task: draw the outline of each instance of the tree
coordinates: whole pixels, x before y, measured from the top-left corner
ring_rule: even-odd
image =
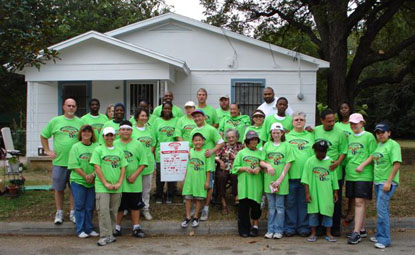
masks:
[[[227,0],[223,1],[211,0],[201,0],[206,9],[205,13],[208,17],[206,21],[214,25],[227,27],[235,31],[252,32],[254,26],[258,25],[267,31],[276,31],[285,26],[297,29],[302,35],[307,36],[317,49],[318,57],[330,62],[330,68],[327,73],[327,102],[330,107],[335,109],[341,101],[346,100],[353,102],[355,98],[362,89],[386,83],[399,83],[406,75],[414,70],[412,64],[402,63],[401,68],[392,75],[385,76],[378,72],[373,76],[361,79],[362,74],[367,68],[382,62],[390,61],[411,49],[415,43],[415,33],[412,28],[408,34],[398,36],[399,40],[387,48],[380,47],[379,43],[375,43],[379,35],[398,14],[404,17],[413,16],[415,5],[411,0],[312,0],[308,1],[298,0],[276,0],[264,1],[242,0]],[[348,40],[351,35],[357,37],[357,48],[351,53],[348,47]],[[402,19],[406,26],[413,27],[413,19]],[[394,27],[399,31],[400,27]]]

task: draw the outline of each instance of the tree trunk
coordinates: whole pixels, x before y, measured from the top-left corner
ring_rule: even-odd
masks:
[[[336,110],[342,101],[349,100],[347,91],[345,83],[346,82],[347,66],[347,40],[338,40],[335,35],[330,35],[330,54],[329,58],[330,64],[330,68],[328,74],[327,99],[327,102],[330,109]]]

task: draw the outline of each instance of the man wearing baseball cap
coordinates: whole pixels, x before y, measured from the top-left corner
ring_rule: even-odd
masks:
[[[230,108],[229,95],[224,95],[219,98],[219,102],[220,108],[217,108],[216,111],[218,118],[220,124],[222,119],[222,118],[227,116],[230,117]]]
[[[186,114],[186,115],[179,118],[176,125],[175,132],[175,136],[178,141],[186,141],[190,140],[190,134],[192,130],[196,127],[196,125],[191,114],[195,110],[196,106],[194,102],[193,101],[189,101],[185,103],[184,107]]]

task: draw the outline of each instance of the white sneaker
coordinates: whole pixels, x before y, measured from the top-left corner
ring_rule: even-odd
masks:
[[[57,224],[62,224],[63,222],[63,212],[61,211],[57,211],[55,217],[54,223]]]
[[[71,209],[69,218],[72,223],[76,224],[75,213],[75,212],[76,211],[72,210]]]
[[[194,228],[199,226],[199,219],[194,218],[192,221],[192,227]]]
[[[273,239],[280,239],[284,236],[280,233],[275,233],[274,232]]]
[[[385,249],[386,247],[386,246],[380,243],[376,243],[374,244],[375,248],[381,249]]]
[[[143,209],[142,214],[146,220],[150,221],[151,219],[152,221],[152,217],[150,213],[149,214],[149,210],[144,210]]]
[[[108,244],[108,237],[102,237],[104,238],[100,238],[97,243],[98,246],[104,246]]]
[[[82,232],[77,236],[80,238],[87,238],[90,236],[84,232]]]
[[[370,241],[376,243],[378,242],[376,237],[372,236],[374,237],[370,237]]]
[[[272,239],[273,237],[273,233],[269,232],[267,232],[264,236],[264,238],[268,239]]]
[[[94,231],[91,231],[89,234],[89,236],[94,237],[98,237],[99,235],[100,234]]]
[[[209,212],[208,210],[203,209],[201,213],[201,215],[200,220],[202,221],[206,221],[208,220]]]

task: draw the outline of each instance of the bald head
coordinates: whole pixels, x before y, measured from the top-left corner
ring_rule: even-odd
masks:
[[[172,103],[172,102],[174,98],[173,93],[170,91],[166,91],[163,97],[163,102],[167,102]]]
[[[273,102],[275,97],[274,90],[270,87],[268,87],[264,89],[263,94],[263,98],[266,103],[268,103],[268,104]]]
[[[73,118],[77,109],[76,102],[75,100],[71,98],[67,98],[64,102],[63,106],[62,106],[65,117],[69,118]]]

